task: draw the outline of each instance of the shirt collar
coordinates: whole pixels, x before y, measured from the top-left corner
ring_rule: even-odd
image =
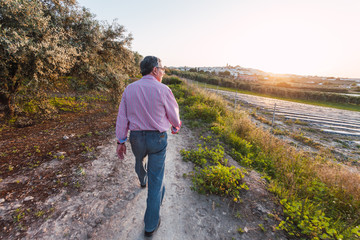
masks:
[[[158,82],[159,82],[155,77],[150,74],[143,76],[142,80],[143,79],[145,79],[154,80]]]

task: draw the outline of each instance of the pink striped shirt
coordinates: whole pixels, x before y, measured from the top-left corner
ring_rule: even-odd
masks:
[[[178,105],[172,92],[168,86],[157,81],[157,79],[151,75],[147,75],[139,80],[127,86],[123,93],[121,102],[119,108],[116,125],[116,138],[122,143],[126,141],[127,139],[128,130],[157,130],[161,132],[167,131],[171,126],[180,128],[181,124]]]

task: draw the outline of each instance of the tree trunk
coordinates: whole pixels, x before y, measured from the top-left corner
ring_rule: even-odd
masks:
[[[0,93],[0,102],[3,106],[4,104],[4,109],[5,117],[8,118],[13,117],[14,115],[14,111],[15,109],[13,101],[12,102],[13,96],[9,94],[4,94]]]

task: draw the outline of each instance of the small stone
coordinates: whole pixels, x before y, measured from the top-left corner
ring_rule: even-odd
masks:
[[[68,139],[70,138],[66,135],[62,137],[64,138],[63,139],[67,140]]]
[[[96,224],[101,224],[103,221],[103,219],[101,218],[97,218],[95,221]]]
[[[29,201],[34,199],[34,197],[30,196],[27,197],[23,200],[25,201]]]
[[[0,203],[2,203],[6,201],[4,200],[6,199],[2,198],[0,199]]]
[[[18,203],[17,203],[13,205],[12,204],[11,209],[16,209],[22,207],[22,205]]]

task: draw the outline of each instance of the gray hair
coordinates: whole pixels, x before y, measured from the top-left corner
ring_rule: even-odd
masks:
[[[154,56],[147,56],[141,61],[140,66],[140,68],[142,76],[144,76],[151,73],[154,67],[162,67],[161,64],[161,60],[158,58]]]

